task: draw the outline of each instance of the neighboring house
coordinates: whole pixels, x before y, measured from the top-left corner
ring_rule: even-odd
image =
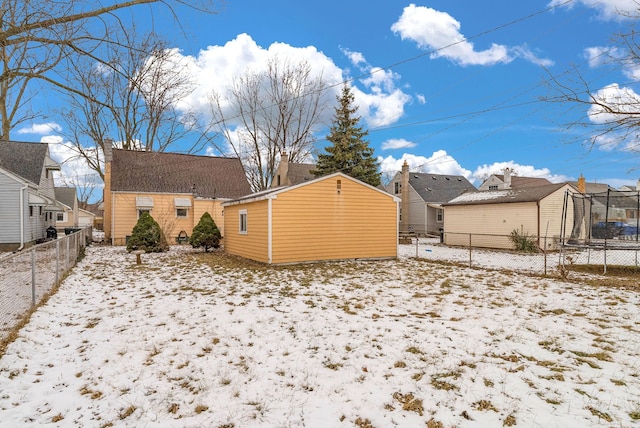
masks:
[[[482,184],[478,188],[479,191],[489,191],[511,189],[518,189],[541,186],[548,185],[552,183],[545,178],[525,177],[521,177],[513,174],[513,169],[509,168],[505,168],[503,175],[494,174],[485,179]]]
[[[295,163],[289,162],[289,157],[287,153],[281,153],[281,157],[272,182],[270,187],[273,188],[284,186],[291,186],[303,183],[315,179],[315,176],[310,172],[315,169],[316,165],[312,163]]]
[[[380,259],[397,257],[398,235],[398,198],[386,192],[341,173],[333,173],[298,185],[271,189],[224,203],[225,252],[270,264],[277,264],[346,259]]]
[[[535,238],[539,248],[556,249],[562,228],[565,191],[576,192],[577,188],[567,183],[561,183],[542,186],[492,191],[479,191],[462,195],[445,204],[444,243],[448,245],[471,245],[479,247],[513,249],[513,243],[507,238],[514,230]],[[572,206],[567,208],[566,219],[573,219]],[[571,231],[572,224],[567,224],[566,230]]]
[[[50,158],[48,145],[44,143],[32,143],[8,141],[0,141],[0,250],[7,251],[20,250],[46,237],[46,229],[56,223],[53,214],[61,209],[60,205],[56,203],[55,198],[53,172],[60,170],[59,165]]]
[[[75,228],[79,227],[78,220],[79,211],[76,188],[72,187],[55,187],[55,192],[56,200],[63,205],[63,209],[55,213],[55,226],[58,232],[59,233],[63,233],[66,228]]]
[[[161,152],[133,151],[105,147],[104,228],[105,240],[115,245],[125,245],[141,213],[147,211],[159,224],[170,244],[175,244],[178,236],[184,231],[190,236],[203,213],[208,211],[224,235],[222,202],[249,194],[251,191],[239,158],[213,157]]]
[[[86,211],[90,212],[94,217],[93,223],[92,225],[94,229],[102,231],[104,230],[103,226],[104,206],[103,201],[100,202],[86,205]]]
[[[397,172],[386,188],[386,191],[401,198],[400,233],[414,232],[419,235],[438,235],[444,224],[444,215],[443,204],[466,192],[477,190],[464,176],[409,172],[409,166],[405,160],[401,172]]]
[[[577,188],[579,192],[584,193],[606,193],[610,188],[609,184],[591,182],[587,182],[584,176],[581,174],[577,181],[573,181],[567,182]]]
[[[95,222],[96,216],[95,214],[87,210],[86,210],[79,208],[78,211],[78,222],[77,226],[81,228],[89,227],[93,227]]]

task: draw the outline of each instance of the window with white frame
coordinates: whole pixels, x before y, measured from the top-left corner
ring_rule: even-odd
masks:
[[[439,222],[443,222],[444,212],[445,211],[441,208],[437,208],[436,211],[436,221]]]
[[[56,221],[59,222],[66,222],[66,216],[64,212],[57,212],[56,215]]]
[[[239,213],[239,233],[243,234],[247,234],[247,210],[240,210]]]
[[[142,216],[143,212],[144,214],[145,212],[150,214],[151,212],[151,210],[149,209],[138,209],[138,219]]]
[[[490,185],[489,188],[490,191],[499,190],[498,185]]]
[[[191,208],[191,199],[189,198],[174,198],[174,203],[176,210],[176,217],[179,218],[186,218],[188,215],[188,209]]]

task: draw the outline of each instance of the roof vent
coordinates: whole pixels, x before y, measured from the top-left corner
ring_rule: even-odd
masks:
[[[414,175],[414,179],[415,177],[416,179],[420,177],[418,175]]]
[[[438,179],[434,176],[432,176],[433,181],[434,180],[436,180]]]
[[[449,177],[445,177],[445,180],[449,181],[451,179]]]

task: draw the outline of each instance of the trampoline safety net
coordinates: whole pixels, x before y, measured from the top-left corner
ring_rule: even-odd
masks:
[[[640,225],[640,191],[626,191],[610,189],[606,192],[598,193],[575,193],[567,192],[565,196],[565,205],[563,211],[563,219],[562,244],[569,246],[587,246],[592,247],[605,246],[609,248],[618,247],[627,249],[640,247],[639,233]]]

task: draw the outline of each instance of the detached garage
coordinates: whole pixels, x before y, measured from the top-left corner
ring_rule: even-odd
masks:
[[[275,188],[224,203],[224,248],[228,253],[270,264],[279,264],[346,259],[389,259],[397,257],[398,243],[398,215],[400,198],[341,173],[334,173],[296,186]]]

